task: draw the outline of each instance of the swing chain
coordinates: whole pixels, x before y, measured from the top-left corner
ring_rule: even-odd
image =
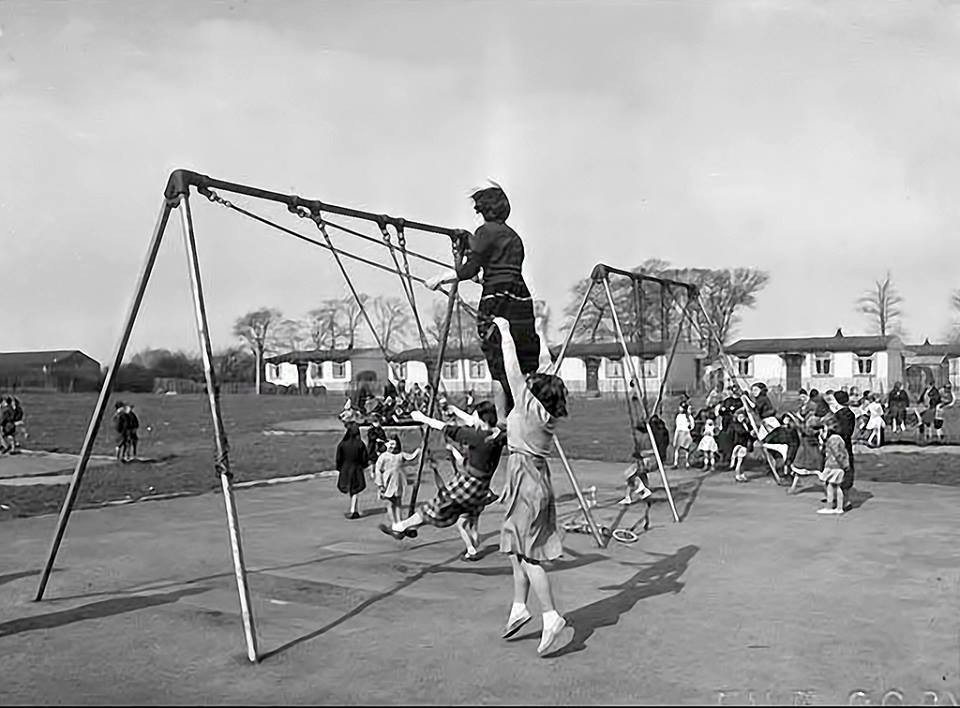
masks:
[[[218,194],[208,187],[198,187],[198,192],[210,201],[224,206],[230,208],[234,208],[234,205],[229,201]]]

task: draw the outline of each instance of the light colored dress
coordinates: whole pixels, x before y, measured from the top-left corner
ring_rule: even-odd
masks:
[[[385,500],[402,498],[404,487],[404,479],[403,468],[404,464],[417,458],[418,453],[398,453],[382,452],[376,462],[374,468],[374,482],[378,489],[380,498]]]
[[[520,390],[512,390],[515,400],[514,407],[507,418],[507,442],[509,453],[507,468],[505,496],[506,512],[501,530],[500,551],[537,562],[556,560],[562,555],[562,543],[557,528],[556,502],[546,458],[551,450],[556,422],[524,384]]]
[[[870,417],[865,427],[869,430],[875,430],[885,428],[885,422],[883,416],[884,413],[882,404],[876,401],[872,401],[867,407],[867,411]]]
[[[693,444],[691,433],[693,425],[693,418],[687,413],[682,412],[677,414],[675,422],[676,426],[673,443],[675,450],[683,449],[688,451]]]
[[[704,426],[702,436],[698,446],[699,452],[711,453],[715,453],[719,450],[715,438],[716,427],[713,420],[708,419],[704,422]]]

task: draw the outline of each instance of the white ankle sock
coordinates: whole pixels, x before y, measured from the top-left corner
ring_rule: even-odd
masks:
[[[561,618],[558,612],[551,610],[553,611],[544,612],[542,618],[543,616],[543,626],[545,627],[550,626],[554,624]]]
[[[526,605],[523,603],[513,603],[510,614],[511,618],[515,618],[519,617],[525,613],[526,609]]]

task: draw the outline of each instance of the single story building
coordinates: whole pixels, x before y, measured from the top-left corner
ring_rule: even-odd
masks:
[[[960,343],[946,344],[931,344],[928,339],[919,345],[908,345],[904,360],[905,371],[904,376],[904,383],[911,392],[920,393],[927,384],[932,383],[939,387],[948,382],[955,388],[960,384]]]
[[[366,383],[379,393],[388,377],[388,366],[379,348],[365,348],[293,351],[278,355],[265,357],[265,380],[277,386],[296,387],[302,394],[312,389],[322,388],[332,392],[344,392],[352,390],[357,385]]]
[[[847,386],[879,392],[888,392],[895,382],[904,380],[904,363],[905,347],[897,336],[845,336],[839,328],[833,337],[742,339],[726,348],[741,379],[749,383],[762,382],[771,387],[777,386],[786,391],[815,388],[822,391]]]
[[[101,366],[97,361],[78,350],[53,350],[49,351],[7,352],[0,353],[0,391],[14,391],[24,388],[41,388],[52,389],[68,392],[98,390],[101,374]]]
[[[373,391],[379,393],[387,379],[403,379],[408,387],[416,383],[423,387],[431,381],[437,354],[437,349],[410,349],[391,355],[388,363],[378,348],[348,350],[297,351],[265,358],[267,381],[276,385],[297,387],[303,392],[321,386],[330,391],[349,391],[364,382],[370,384]],[[585,394],[620,393],[624,391],[623,350],[617,341],[591,343],[572,343],[568,348],[559,372],[571,392]],[[478,395],[488,395],[492,389],[490,371],[478,345],[461,348],[455,346],[446,348],[441,373],[442,386],[449,392],[473,391]],[[648,393],[655,396],[666,374],[670,342],[637,343],[632,341],[627,345],[637,375]],[[693,392],[697,389],[703,354],[702,350],[686,342],[679,342],[664,388],[668,393]],[[559,354],[560,346],[556,344],[550,348],[554,358]]]

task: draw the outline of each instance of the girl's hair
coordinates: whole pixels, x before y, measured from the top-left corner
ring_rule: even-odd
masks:
[[[491,427],[496,427],[498,421],[498,417],[496,407],[491,401],[482,401],[475,407],[475,412],[482,421]]]
[[[351,422],[346,425],[345,431],[344,440],[357,439],[361,438],[360,430],[359,426],[355,422]]]
[[[559,376],[543,373],[535,373],[528,378],[528,385],[532,394],[543,406],[549,415],[555,418],[562,418],[568,415],[566,404],[567,389],[563,381]]]
[[[402,452],[402,445],[399,437],[396,433],[387,440],[390,442],[394,442],[396,446],[394,453],[398,453]]]
[[[486,221],[505,222],[510,213],[510,205],[507,197],[503,190],[498,186],[495,186],[475,191],[471,197],[475,204],[475,211],[481,214]]]

